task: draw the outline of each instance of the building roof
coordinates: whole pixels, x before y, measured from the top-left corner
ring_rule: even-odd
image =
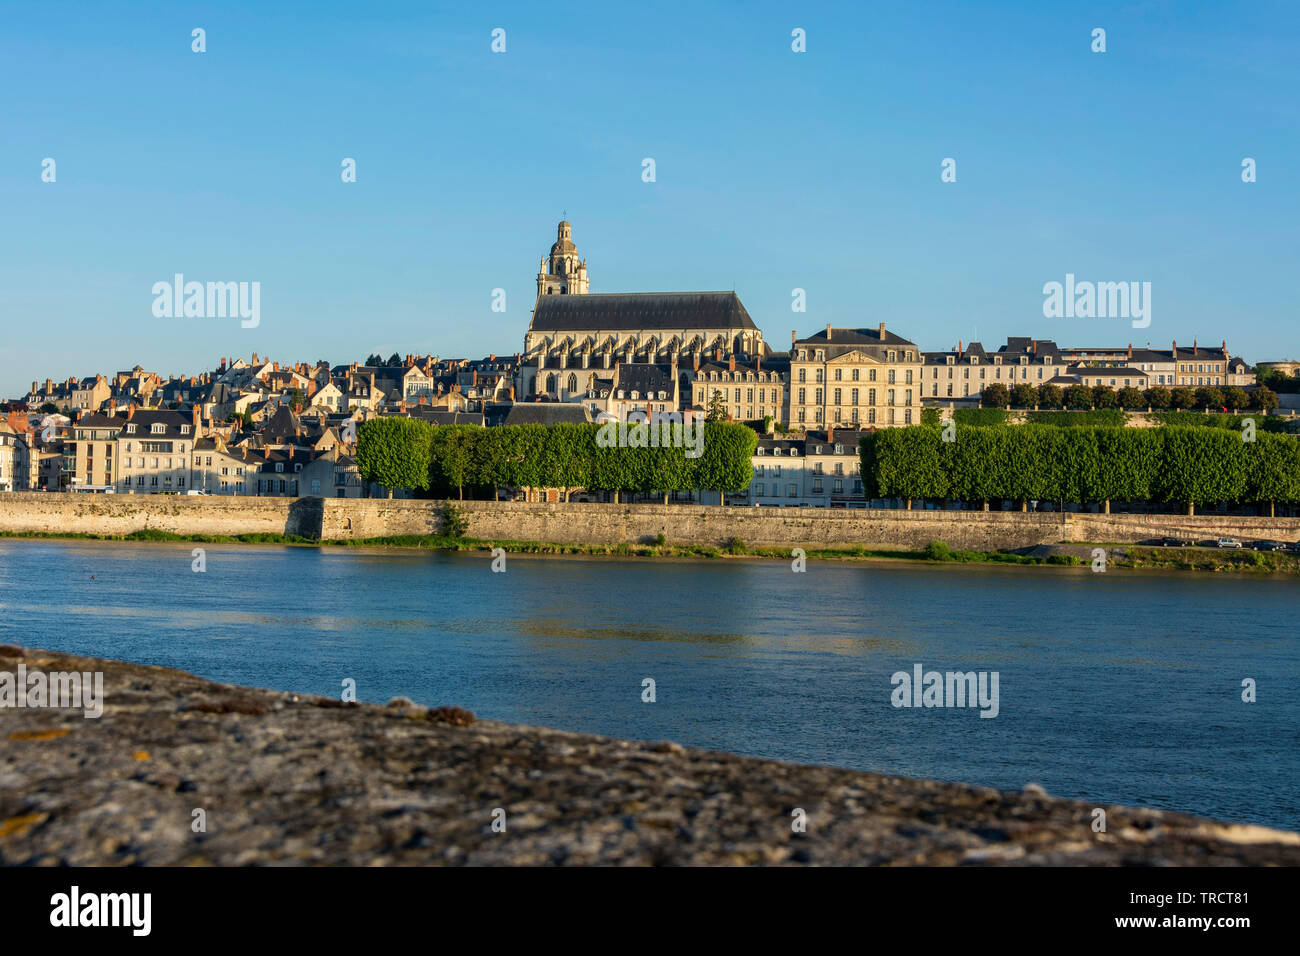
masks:
[[[796,347],[800,345],[866,346],[898,345],[915,347],[915,343],[885,329],[882,324],[878,329],[851,329],[834,327],[830,329],[830,335],[823,329],[794,343]]]
[[[686,293],[639,293],[547,295],[538,298],[529,327],[531,331],[556,332],[573,330],[610,332],[655,329],[678,331],[686,329],[738,329],[753,330],[757,328],[735,292],[690,292]]]
[[[503,425],[537,424],[550,425],[566,423],[579,424],[592,422],[591,416],[584,405],[572,403],[536,403],[515,404],[507,415]]]

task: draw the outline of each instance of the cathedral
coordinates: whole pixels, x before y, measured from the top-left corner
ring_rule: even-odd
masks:
[[[660,385],[651,391],[656,410],[679,411],[678,394],[690,396],[690,375],[703,362],[752,364],[770,354],[761,333],[734,292],[590,293],[586,261],[579,257],[569,221],[561,221],[549,255],[542,260],[537,279],[538,296],[528,328],[516,388],[521,400],[583,403],[591,411],[624,411],[623,403],[648,398],[645,389],[619,388],[620,380],[652,379]]]

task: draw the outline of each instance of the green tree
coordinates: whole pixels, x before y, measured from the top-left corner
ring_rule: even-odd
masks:
[[[1065,407],[1069,409],[1081,410],[1090,408],[1093,402],[1093,395],[1091,389],[1081,384],[1069,385],[1065,390],[1064,397]]]
[[[1064,398],[1062,390],[1058,385],[1046,383],[1037,387],[1037,403],[1041,409],[1061,409],[1064,405]]]
[[[981,404],[986,407],[995,408],[1003,408],[1010,404],[1010,394],[1006,386],[1001,383],[992,383],[984,387],[981,396]]]
[[[1092,403],[1094,407],[1100,409],[1118,407],[1119,403],[1118,396],[1115,390],[1109,386],[1103,385],[1097,385],[1092,390]]]
[[[1223,392],[1216,386],[1203,386],[1196,389],[1195,396],[1196,407],[1201,409],[1220,410],[1224,407],[1225,403]]]
[[[707,422],[704,427],[702,456],[694,460],[694,486],[700,489],[716,490],[721,493],[744,490],[748,487],[753,473],[752,459],[757,443],[757,436],[752,430],[738,424],[719,422]]]
[[[455,489],[460,500],[464,500],[464,485],[476,483],[477,471],[476,465],[478,436],[484,431],[480,426],[467,425],[431,426],[430,443],[430,474],[429,487],[440,496],[448,496],[451,489]]]
[[[1038,403],[1038,397],[1034,387],[1026,383],[1017,383],[1010,391],[1010,404],[1018,408],[1031,408]]]
[[[1249,407],[1249,397],[1243,388],[1236,386],[1231,386],[1223,390],[1224,404],[1229,410],[1239,410]]]
[[[1154,411],[1158,411],[1171,408],[1172,403],[1171,390],[1163,386],[1153,386],[1146,389],[1143,393],[1146,405]]]
[[[715,389],[711,395],[707,407],[706,421],[711,422],[724,422],[729,418],[724,398],[721,392]]]
[[[1191,388],[1179,386],[1175,387],[1170,390],[1170,406],[1175,409],[1185,410],[1195,407],[1195,394]]]
[[[387,496],[391,499],[394,488],[423,489],[429,486],[431,426],[426,422],[415,419],[394,416],[373,419],[365,422],[358,428],[356,458],[359,472],[365,481],[377,483],[387,489]]]
[[[1253,407],[1265,411],[1278,408],[1279,402],[1278,397],[1276,393],[1268,388],[1262,387],[1258,387],[1249,394],[1251,399],[1249,407]]]
[[[1125,386],[1120,388],[1116,396],[1119,406],[1128,410],[1134,410],[1146,407],[1146,401],[1141,390],[1132,386]]]

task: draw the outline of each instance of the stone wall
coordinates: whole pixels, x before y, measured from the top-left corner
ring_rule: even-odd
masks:
[[[201,496],[121,495],[34,492],[0,494],[0,531],[102,534],[127,534],[147,528],[183,534],[230,535],[245,533],[280,533],[317,537],[320,529],[320,499]]]
[[[736,538],[748,545],[819,547],[871,546],[913,549],[937,539],[957,548],[989,549],[1022,547],[1066,541],[1124,543],[1168,535],[1199,540],[1227,536],[1240,539],[1273,538],[1295,542],[1300,536],[1300,518],[945,511],[785,509],[637,504],[555,504],[512,502],[457,502],[467,521],[469,537],[586,544],[640,543],[662,534],[668,543],[718,546]],[[97,495],[58,493],[0,493],[0,531],[109,534],[155,529],[185,534],[283,533],[330,539],[436,534],[441,524],[441,503],[415,500]]]
[[[562,504],[467,502],[460,506],[467,518],[470,537],[584,543],[639,542],[663,534],[669,544],[723,545],[735,537],[749,545],[820,547],[872,546],[912,549],[938,539],[956,548],[987,549],[1024,547],[1065,541],[1129,543],[1166,535],[1196,539],[1226,536],[1241,538],[1278,538],[1294,542],[1300,535],[1300,518],[1278,518],[1006,512],[728,508],[694,506]],[[391,509],[386,521],[412,530],[388,533],[414,533],[421,519],[403,509]],[[417,512],[430,506],[423,502],[393,502]],[[332,515],[326,502],[326,532],[333,528]]]

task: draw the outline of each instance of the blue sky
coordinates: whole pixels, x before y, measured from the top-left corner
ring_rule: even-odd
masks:
[[[1216,342],[1253,361],[1300,354],[1296,284],[1300,226],[1300,4],[1281,2],[775,4],[588,4],[316,3],[6,3],[0,38],[0,395],[12,396],[38,380],[130,368],[193,374],[232,354],[342,363],[377,351],[475,357],[519,351],[534,299],[536,267],[566,212],[596,292],[735,289],[774,347],[825,326],[890,327],[928,349],[1029,334],[1077,345]],[[1124,319],[1044,319],[1042,285],[1069,274],[1088,280],[1152,282],[1152,325],[1137,331]],[[261,282],[261,325],[245,330],[237,320],[154,318],[152,285],[179,272],[193,280]],[[340,182],[342,158],[356,158],[357,183]],[[1241,182],[1242,158],[1257,160],[1258,182]],[[206,29],[207,53],[191,53],[192,28]],[[791,289],[806,289],[807,312],[791,312]],[[940,182],[940,162],[956,159],[957,182]],[[1091,52],[1093,27],[1107,30],[1105,54]],[[793,28],[807,31],[807,53],[791,52]],[[41,182],[43,158],[56,159],[57,182]],[[491,30],[506,30],[506,53],[491,52]],[[657,182],[642,182],[642,158],[655,158]],[[490,310],[496,287],[506,289],[506,312]]]

